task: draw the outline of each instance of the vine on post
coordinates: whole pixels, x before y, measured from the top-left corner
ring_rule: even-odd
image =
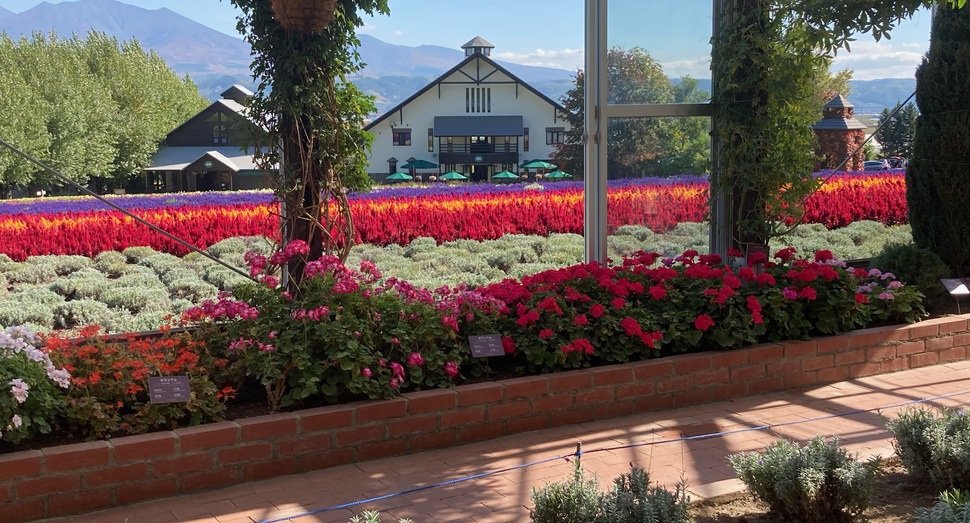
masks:
[[[285,29],[276,19],[270,2],[266,0],[231,0],[242,12],[236,27],[253,49],[252,69],[258,84],[257,92],[248,109],[250,118],[266,132],[257,142],[256,159],[264,173],[274,173],[279,165],[279,175],[271,174],[274,191],[281,204],[281,245],[296,240],[306,241],[310,249],[306,258],[297,257],[286,268],[292,290],[301,281],[305,262],[315,260],[326,254],[333,254],[345,261],[354,240],[353,224],[346,194],[350,190],[367,190],[372,184],[366,171],[368,150],[373,137],[363,129],[365,117],[374,111],[373,98],[365,95],[346,79],[361,68],[356,29],[364,24],[362,15],[389,14],[387,0],[337,0],[333,19],[321,31],[307,32]]]

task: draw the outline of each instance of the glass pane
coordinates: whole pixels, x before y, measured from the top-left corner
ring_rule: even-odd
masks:
[[[611,0],[608,5],[607,46],[610,50],[609,85],[611,103],[669,103],[705,101],[709,99],[713,3],[709,1],[670,2],[651,0]],[[684,76],[698,80],[698,87],[706,96],[700,99],[686,99],[674,88]],[[639,71],[636,76],[630,71]]]
[[[709,238],[706,220],[709,190],[708,176],[710,161],[710,119],[706,117],[670,118],[611,119],[609,126],[608,155],[608,203],[609,255],[614,261],[637,250],[655,251],[665,256],[676,256],[688,248],[707,253]]]

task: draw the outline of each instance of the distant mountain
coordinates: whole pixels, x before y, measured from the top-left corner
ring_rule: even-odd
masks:
[[[178,74],[189,74],[205,96],[214,99],[234,82],[255,89],[250,69],[250,47],[243,40],[221,33],[164,8],[149,10],[112,0],[79,0],[54,4],[42,3],[18,15],[0,7],[0,30],[15,38],[38,31],[47,33],[53,30],[58,36],[85,35],[92,29],[123,40],[137,39],[144,49],[154,49]],[[367,66],[352,81],[364,92],[375,96],[379,112],[384,112],[407,98],[461,61],[464,56],[459,47],[465,40],[456,43],[455,48],[427,45],[413,47],[388,43],[366,34],[359,34],[361,59]],[[856,114],[877,113],[907,98],[915,86],[915,78],[853,81],[849,100],[856,106]],[[522,65],[498,61],[506,69],[556,101],[573,86],[575,71]],[[698,79],[698,88],[710,92],[710,79]],[[470,33],[461,37],[469,39],[476,35]]]

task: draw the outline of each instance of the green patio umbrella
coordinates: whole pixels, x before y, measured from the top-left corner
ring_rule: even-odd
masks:
[[[572,178],[571,174],[561,171],[557,169],[557,170],[551,172],[543,176],[547,179],[561,179]]]
[[[467,176],[465,176],[459,173],[454,171],[449,172],[444,174],[439,177],[440,180],[452,181],[453,180],[467,180]]]
[[[556,169],[557,166],[546,161],[537,159],[527,162],[520,167],[527,169]]]
[[[438,164],[424,160],[414,160],[404,164],[399,167],[403,170],[406,169],[430,169],[438,167]]]
[[[414,179],[412,176],[406,173],[402,172],[397,172],[392,174],[385,178],[385,180],[396,181],[406,181]]]
[[[507,170],[504,170],[491,176],[491,179],[518,179],[519,176]]]

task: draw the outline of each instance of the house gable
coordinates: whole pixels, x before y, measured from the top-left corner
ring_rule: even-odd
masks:
[[[248,129],[252,127],[244,115],[245,107],[234,100],[220,99],[210,105],[169,133],[166,138],[165,143],[169,146],[208,146],[213,147],[230,145],[243,146],[252,140]]]

